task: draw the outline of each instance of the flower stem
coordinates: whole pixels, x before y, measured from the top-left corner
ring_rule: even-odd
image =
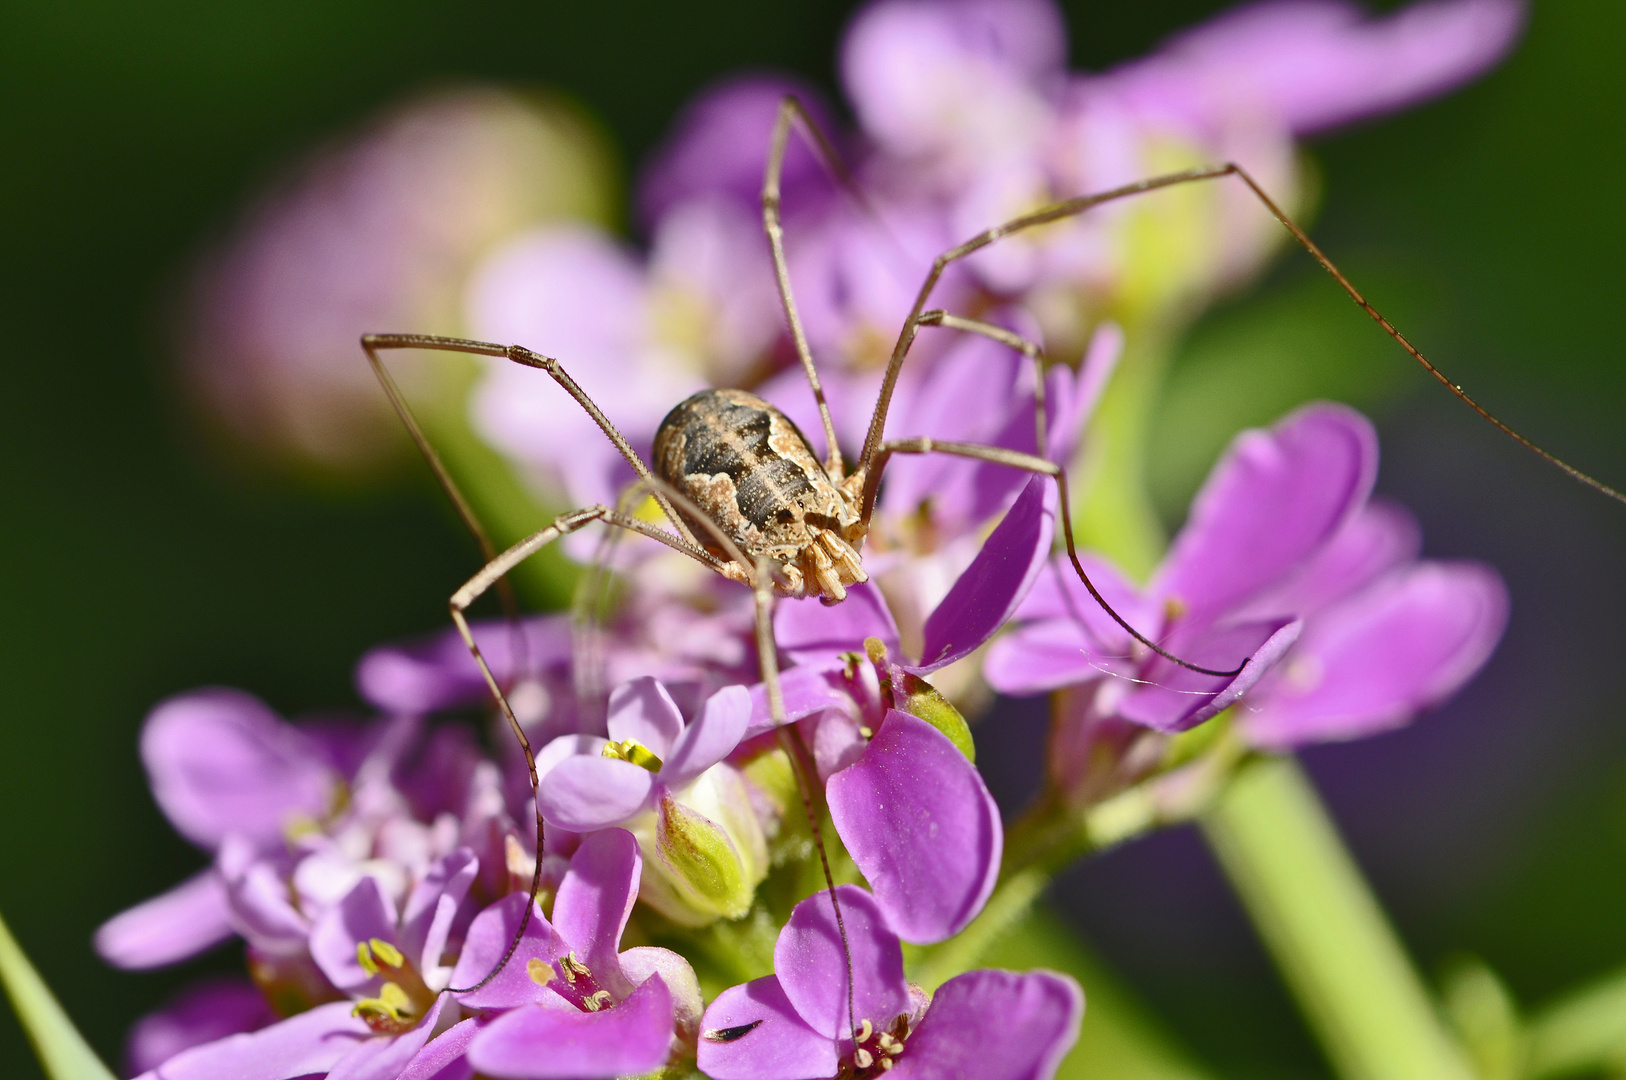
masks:
[[[1203,829],[1219,860],[1339,1075],[1346,1080],[1469,1080],[1473,1075],[1459,1047],[1447,1033],[1431,999],[1307,778],[1292,758],[1261,759],[1244,767],[1202,820]]]
[[[0,979],[23,1027],[32,1042],[46,1074],[52,1080],[113,1080],[113,1075],[98,1058],[75,1027],[0,918]]]

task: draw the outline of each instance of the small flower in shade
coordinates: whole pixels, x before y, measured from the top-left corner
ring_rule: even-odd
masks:
[[[466,87],[416,98],[393,108],[355,138],[326,149],[251,211],[227,242],[200,262],[183,339],[188,374],[207,408],[233,433],[267,451],[321,467],[354,470],[397,450],[398,425],[357,347],[361,333],[400,330],[455,334],[462,329],[459,308],[466,275],[476,259],[496,243],[542,220],[606,218],[607,156],[590,124],[561,104],[484,87]],[[444,362],[436,367],[402,365],[402,385],[424,403],[460,384]]]
[[[722,992],[702,1017],[697,1065],[715,1080],[807,1080],[835,1076],[870,1077],[884,1075],[939,1080],[1048,1080],[1076,1039],[1084,998],[1073,979],[1044,970],[1023,974],[991,970],[971,971],[948,981],[926,1002],[922,993],[904,980],[901,946],[874,901],[860,888],[842,885],[839,889],[847,949],[827,895],[814,896],[798,904],[775,944],[774,974]],[[848,973],[853,1011],[849,1016]]]
[[[702,1003],[698,982],[687,961],[666,949],[643,947],[620,951],[620,939],[640,888],[641,862],[638,842],[625,830],[608,829],[584,838],[557,893],[551,924],[534,910],[521,945],[502,972],[484,988],[459,996],[462,1007],[481,1018],[467,1043],[468,1064],[479,1074],[505,1080],[587,1080],[646,1074],[662,1068],[674,1054],[691,1054]],[[506,952],[527,898],[516,895],[484,912],[473,925],[455,977],[464,986],[483,977]]]
[[[719,916],[740,917],[748,908],[755,888],[768,871],[766,838],[739,770],[723,762],[740,743],[752,714],[751,696],[744,686],[727,686],[707,699],[688,723],[665,688],[657,679],[642,677],[619,686],[609,697],[608,739],[592,736],[563,736],[543,748],[537,761],[540,784],[537,803],[549,825],[580,834],[623,825],[635,832],[658,871],[645,882],[644,900],[684,924],[709,922]]]
[[[1082,717],[1073,725],[1083,743],[1122,723],[1165,732],[1184,730],[1237,703],[1236,723],[1249,743],[1271,749],[1359,736],[1396,726],[1455,691],[1487,660],[1506,623],[1506,589],[1492,569],[1476,563],[1417,561],[1417,527],[1402,510],[1368,501],[1377,466],[1377,440],[1368,420],[1344,406],[1315,404],[1294,412],[1270,430],[1245,432],[1232,444],[1194,500],[1189,520],[1144,592],[1097,560],[1093,577],[1120,613],[1175,654],[1207,666],[1230,667],[1248,656],[1249,666],[1234,680],[1197,675],[1137,648],[1058,564],[1042,576],[1016,617],[1014,631],[994,644],[984,668],[991,685],[1009,694],[1030,694],[1088,683],[1095,692],[1074,694]],[[1057,757],[1082,769],[1082,745]]]

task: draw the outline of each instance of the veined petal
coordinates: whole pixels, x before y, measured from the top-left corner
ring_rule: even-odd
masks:
[[[776,941],[773,967],[785,995],[804,1022],[827,1039],[839,1039],[849,1032],[847,981],[849,962],[853,978],[852,1000],[857,1023],[869,1018],[877,1027],[888,1027],[893,1018],[909,1010],[909,998],[899,939],[888,927],[879,905],[867,892],[853,885],[840,885],[837,890],[849,952],[845,950],[828,891],[822,891],[798,903]]]
[[[999,630],[1015,611],[1046,563],[1053,534],[1055,495],[1054,483],[1049,477],[1034,476],[984,544],[981,551],[926,620],[923,654],[920,665],[899,665],[908,671],[921,676],[968,655]]]
[[[839,1064],[835,1041],[808,1026],[786,996],[776,976],[770,975],[723,991],[705,1012],[698,1047],[698,1068],[714,1080],[804,1080],[835,1075]]]
[[[94,946],[103,959],[117,967],[132,970],[161,966],[193,956],[232,936],[225,888],[216,871],[209,867],[180,884],[113,917],[97,929]]]
[[[589,832],[621,824],[646,807],[655,776],[640,766],[624,761],[597,756],[573,755],[561,761],[541,780],[538,804],[547,823],[574,832]]]
[[[1282,579],[1327,543],[1366,502],[1376,475],[1378,450],[1375,432],[1367,419],[1348,407],[1319,402],[1299,409],[1267,431],[1244,431],[1232,443],[1194,499],[1189,518],[1148,592],[1179,609],[1186,624],[1207,625]]]
[[[614,741],[634,740],[664,759],[684,728],[683,716],[663,684],[653,677],[643,676],[624,683],[614,689],[609,696],[607,725],[610,737]]]
[[[593,1013],[567,1008],[521,1007],[504,1014],[475,1036],[468,1048],[468,1059],[478,1072],[502,1080],[596,1080],[649,1073],[665,1063],[672,1037],[673,1015],[671,996],[659,976],[652,976],[620,1003]]]
[[[571,860],[570,869],[560,885],[554,907],[554,926],[561,937],[601,982],[619,975],[618,955],[620,938],[637,897],[642,861],[637,839],[625,829],[605,829],[585,837]],[[616,993],[624,988],[606,986]]]
[[[461,1021],[434,1038],[417,1053],[400,1073],[398,1080],[472,1080],[473,1068],[466,1060],[467,1047],[482,1025],[479,1019],[468,1019]]]
[[[1083,994],[1074,979],[1043,970],[1024,974],[995,970],[977,970],[952,978],[937,990],[923,1019],[909,1036],[902,1056],[888,1075],[919,1080],[1049,1080],[1076,1039],[1084,1009]]]
[[[1488,660],[1506,625],[1509,598],[1499,575],[1481,564],[1424,562],[1399,572],[1316,616],[1287,660],[1250,695],[1242,726],[1250,742],[1276,750],[1312,742],[1360,737],[1403,724],[1417,712],[1450,696]]]
[[[891,710],[859,761],[830,778],[826,790],[831,816],[844,844],[868,882],[889,926],[903,939],[922,944],[945,940],[962,930],[985,904],[997,879],[1004,837],[998,809],[976,769],[946,736],[925,721]],[[871,1016],[878,1024],[889,1017]]]
[[[212,851],[229,832],[263,843],[280,842],[285,825],[299,817],[318,818],[329,809],[337,779],[314,743],[253,696],[234,690],[213,688],[174,697],[156,707],[145,722],[141,737],[141,754],[156,801],[181,835]]]

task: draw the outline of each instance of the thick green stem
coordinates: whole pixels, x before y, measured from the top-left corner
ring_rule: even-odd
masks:
[[[1242,769],[1203,820],[1203,828],[1216,854],[1339,1075],[1347,1080],[1469,1080],[1473,1075],[1462,1053],[1446,1031],[1432,1001],[1307,778],[1292,758],[1262,759]]]
[[[46,1074],[53,1080],[113,1080],[113,1075],[84,1040],[10,933],[4,922],[0,919],[0,979],[26,1033],[33,1044]]]

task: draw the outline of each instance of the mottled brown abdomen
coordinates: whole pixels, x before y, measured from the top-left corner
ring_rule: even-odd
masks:
[[[798,428],[774,406],[743,390],[718,389],[699,392],[676,406],[660,424],[653,447],[656,474],[689,498],[750,557],[767,556],[789,567],[806,563],[812,551],[831,544],[820,536],[845,537],[858,517],[831,481]],[[697,539],[715,553],[727,557],[710,529],[691,520]],[[864,578],[853,554],[854,571],[838,575],[848,584]],[[814,566],[806,567],[813,578],[822,577]]]

